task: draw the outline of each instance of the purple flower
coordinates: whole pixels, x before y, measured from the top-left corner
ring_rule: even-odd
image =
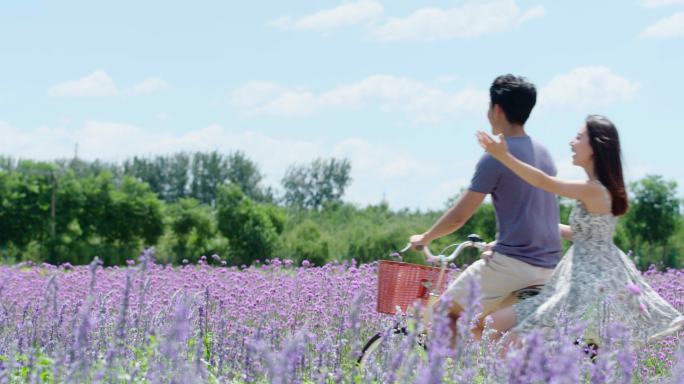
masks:
[[[218,263],[192,265],[185,260],[182,267],[158,264],[151,256],[140,258],[136,268],[104,267],[97,261],[89,266],[51,268],[40,266],[0,266],[0,324],[6,337],[0,338],[0,383],[14,371],[29,369],[27,381],[39,381],[40,359],[49,358],[52,362],[49,368],[54,382],[108,382],[120,372],[130,373],[130,381],[204,383],[210,371],[219,382],[429,382],[546,382],[554,384],[584,382],[628,382],[637,374],[643,383],[650,377],[670,375],[682,382],[684,354],[681,332],[635,350],[631,345],[629,329],[607,319],[602,332],[598,357],[592,362],[582,350],[585,327],[569,316],[558,322],[557,330],[520,337],[521,347],[514,346],[503,354],[498,341],[485,338],[480,342],[470,337],[469,331],[477,317],[480,294],[473,280],[457,330],[459,343],[450,344],[452,329],[445,314],[452,299],[442,296],[429,324],[376,313],[377,263],[336,262],[317,267],[303,259],[300,269],[282,268],[290,263],[282,259],[252,267],[218,267]],[[649,285],[677,309],[684,310],[684,271],[671,269],[662,273],[655,269],[642,274]],[[367,339],[383,329],[388,339],[376,350],[377,354],[363,369],[353,362]],[[636,286],[640,293],[626,285],[622,295],[641,305],[644,285]],[[147,354],[148,368],[140,369],[134,350]],[[416,342],[422,333],[427,334],[427,353]],[[395,321],[406,327],[408,336],[395,332]],[[459,272],[451,269],[447,275],[452,282]]]

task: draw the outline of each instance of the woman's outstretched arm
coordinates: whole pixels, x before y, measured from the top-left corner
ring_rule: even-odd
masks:
[[[598,193],[603,193],[599,186],[583,181],[574,181],[564,180],[551,176],[536,168],[519,160],[512,155],[508,151],[504,138],[500,134],[498,142],[486,133],[481,131],[477,135],[479,143],[485,150],[529,184],[554,194],[584,201],[594,196]]]

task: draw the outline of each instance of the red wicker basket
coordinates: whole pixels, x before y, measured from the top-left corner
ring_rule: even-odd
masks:
[[[419,299],[425,306],[428,302],[430,288],[435,286],[439,277],[440,268],[408,263],[384,260],[378,262],[378,278],[377,311],[381,313],[391,314],[395,314],[398,306],[404,314],[408,307],[412,305]],[[446,284],[447,276],[446,272],[437,291],[443,292]]]

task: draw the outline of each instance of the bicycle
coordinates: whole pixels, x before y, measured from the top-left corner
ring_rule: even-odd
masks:
[[[445,289],[447,265],[458,257],[463,250],[470,248],[485,249],[486,244],[477,234],[470,234],[467,241],[449,245],[438,255],[434,256],[426,245],[422,250],[428,261],[440,261],[440,267],[432,267],[416,264],[385,260],[378,261],[378,285],[377,312],[395,315],[399,309],[404,317],[417,316],[410,311],[416,301],[420,301],[423,305],[423,309],[420,315],[426,327],[432,321],[432,309]],[[372,336],[364,345],[357,360],[357,364],[364,365],[385,340],[385,335],[395,335],[406,336],[410,333],[399,321],[389,332],[380,332]],[[512,305],[519,301],[535,296],[539,293],[543,285],[532,285],[512,292],[500,302],[498,306],[483,314],[485,316],[498,309]],[[406,252],[412,247],[410,243],[397,253],[402,254]],[[417,340],[420,346],[427,350],[427,345],[424,340]],[[450,247],[455,247],[454,251],[447,256],[443,254]]]

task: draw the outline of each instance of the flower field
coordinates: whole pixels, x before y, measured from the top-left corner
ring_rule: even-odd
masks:
[[[607,344],[600,347],[598,358],[592,362],[579,346],[573,345],[573,335],[581,331],[581,324],[560,324],[556,341],[544,343],[537,334],[527,336],[523,347],[503,352],[491,341],[475,342],[466,336],[467,322],[478,308],[471,306],[459,325],[460,342],[454,349],[450,348],[446,318],[439,311],[432,324],[427,352],[416,344],[416,335],[423,332],[420,324],[409,323],[409,336],[393,336],[375,352],[372,359],[361,367],[355,363],[363,343],[376,332],[392,328],[395,318],[375,313],[376,264],[328,264],[322,267],[298,266],[277,259],[244,269],[222,266],[219,256],[201,259],[200,264],[172,267],[154,263],[152,252],[147,252],[127,267],[103,267],[94,261],[90,266],[17,265],[0,267],[0,383],[245,383],[250,382],[283,383],[299,382],[324,383],[352,382],[487,383],[579,383],[684,382],[684,355],[680,346],[684,335],[671,336],[658,343],[635,351],[622,341],[625,334],[619,323],[607,325]],[[673,270],[662,272],[652,270],[645,273],[652,286],[679,310],[684,310],[684,272]]]

